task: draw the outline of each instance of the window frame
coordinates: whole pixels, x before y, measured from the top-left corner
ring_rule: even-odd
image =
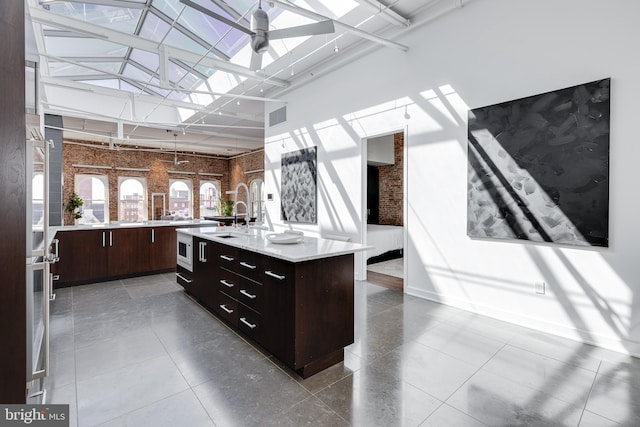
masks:
[[[219,199],[221,195],[221,180],[202,180],[198,183],[200,184],[199,193],[199,214],[200,218],[204,217],[202,210],[203,205],[202,196],[202,187],[207,184],[212,184],[216,190],[217,193],[215,198],[213,201],[213,205],[219,208]],[[222,214],[218,210],[218,215]]]
[[[83,200],[83,212],[84,212],[85,206],[89,204],[88,202],[93,202],[100,199],[87,198],[80,194],[79,187],[79,183],[81,180],[86,178],[97,179],[103,184],[104,190],[104,221],[96,223],[99,224],[108,224],[110,219],[109,200],[109,176],[105,174],[78,173],[74,175],[74,190]],[[78,224],[86,223],[84,213],[83,217],[78,220]]]
[[[188,191],[188,205],[189,213],[186,217],[194,218],[194,203],[193,180],[186,178],[169,178],[169,184],[168,193],[169,197],[168,210],[174,215],[177,209],[174,209],[171,202],[171,189],[174,183],[181,182],[186,184]]]
[[[117,196],[118,202],[118,206],[117,213],[119,222],[133,222],[148,221],[148,212],[149,210],[147,192],[147,180],[145,177],[133,176],[118,176]],[[132,221],[122,218],[122,212],[121,210],[123,201],[122,196],[122,184],[128,180],[134,180],[139,182],[142,186],[142,219],[139,218],[134,221]]]

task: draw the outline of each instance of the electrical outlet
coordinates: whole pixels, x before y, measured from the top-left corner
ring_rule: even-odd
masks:
[[[534,284],[535,292],[538,294],[545,294],[545,282],[543,281],[535,281]]]

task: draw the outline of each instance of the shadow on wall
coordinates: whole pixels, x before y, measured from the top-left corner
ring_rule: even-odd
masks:
[[[320,214],[328,216],[325,223],[331,226],[324,233],[339,234],[360,223],[359,201],[354,199],[351,189],[362,184],[349,179],[355,176],[361,179],[362,174],[347,175],[342,164],[353,164],[353,159],[360,157],[359,141],[364,137],[408,124],[408,168],[415,178],[424,167],[425,147],[434,148],[429,154],[447,154],[467,158],[467,136],[466,115],[468,108],[459,94],[449,84],[389,101],[358,111],[346,113],[321,123],[307,123],[302,127],[269,139],[267,146],[275,147],[267,158],[267,168],[274,183],[280,182],[277,174],[280,160],[274,154],[312,145],[318,146]],[[618,256],[609,250],[559,246],[513,241],[494,243],[524,249],[529,259],[522,261],[536,267],[548,285],[551,305],[558,303],[584,343],[605,344],[601,336],[593,334],[591,325],[599,323],[589,315],[593,312],[611,331],[611,342],[615,339],[630,353],[640,353],[640,347],[633,347],[638,325],[638,313],[632,309],[640,305],[636,291],[628,285],[638,280],[630,269],[629,255]],[[408,259],[410,281],[419,282],[421,289],[436,301],[445,301],[450,290],[440,284],[454,284],[467,299],[465,309],[476,310],[476,304],[469,291],[478,292],[474,287],[482,287],[513,295],[531,296],[531,283],[510,278],[459,270],[457,266],[459,259],[447,240],[449,236],[437,229],[437,219],[447,217],[456,204],[454,199],[462,194],[460,190],[453,189],[454,196],[436,189],[452,185],[446,173],[416,182],[409,182],[409,187],[416,189],[408,194],[408,227],[410,249],[405,252]],[[640,372],[637,361],[577,342],[569,348],[570,356],[562,358],[562,367],[549,372],[546,383],[540,389],[551,390],[566,386],[580,369],[580,363],[589,358],[610,360],[600,366],[593,383],[594,395],[577,395],[572,403],[582,405],[619,422],[635,425],[638,421],[637,411],[623,411],[618,414],[603,414],[607,409],[596,410],[608,393],[624,392],[617,397],[631,408],[640,400]],[[602,278],[610,277],[615,286],[626,288],[630,298],[616,301],[602,294]],[[597,278],[587,278],[573,258],[593,259],[602,264],[604,273]],[[542,408],[548,396],[540,394],[531,396],[527,405]],[[443,156],[440,160],[444,171],[458,164]],[[469,158],[478,165],[481,154],[477,149],[469,153]],[[460,236],[461,230],[453,230],[456,238],[474,246],[467,236]],[[575,282],[581,291],[577,294],[569,285],[569,281]],[[502,404],[513,406],[508,397],[501,396]],[[557,414],[554,423],[566,418],[569,414]],[[423,200],[428,200],[429,214],[425,213]],[[543,218],[533,217],[532,224],[543,222]],[[564,277],[557,276],[558,266],[562,266]],[[542,236],[546,228],[533,226]],[[486,174],[486,169],[478,168],[475,173]],[[504,212],[496,212],[497,218],[504,219]],[[545,197],[553,201],[553,194]]]

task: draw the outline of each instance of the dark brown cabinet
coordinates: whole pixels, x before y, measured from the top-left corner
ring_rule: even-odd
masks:
[[[344,355],[343,348],[354,341],[353,255],[351,254],[294,263],[231,246],[194,237],[194,260],[193,283],[187,283],[178,276],[178,282],[190,292],[217,316],[259,344],[303,377],[307,377],[342,360]]]
[[[55,235],[59,242],[58,251],[59,261],[51,265],[52,273],[58,276],[56,283],[57,285],[84,282],[93,278],[98,278],[107,276],[107,247],[108,231],[104,230],[76,230],[78,231],[60,232]]]
[[[127,228],[123,229],[115,229],[107,231],[108,238],[107,263],[109,277],[119,277],[141,273],[148,270],[149,251],[150,241],[148,237],[148,230],[144,228]]]
[[[52,273],[58,276],[56,287],[96,282],[163,271],[171,271],[176,269],[176,234],[175,227],[130,227],[95,230],[70,230],[60,231],[55,235],[59,242],[59,262],[52,265]]]
[[[155,227],[145,228],[149,242],[148,266],[147,271],[156,271],[171,270],[175,268],[176,264],[176,227],[170,226],[164,226],[160,227]]]

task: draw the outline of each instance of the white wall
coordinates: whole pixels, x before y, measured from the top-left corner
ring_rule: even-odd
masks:
[[[318,146],[319,172],[319,222],[316,226],[296,227],[312,233],[345,234],[362,242],[363,194],[362,139],[406,128],[407,168],[406,226],[407,234],[405,292],[542,330],[640,355],[640,199],[636,174],[640,150],[636,132],[640,108],[637,98],[640,93],[640,58],[635,54],[640,36],[640,2],[633,0],[606,2],[599,0],[474,0],[438,19],[411,31],[398,40],[411,48],[407,53],[379,47],[369,55],[282,97],[288,102],[288,121],[268,130],[265,158],[266,193],[275,192],[275,200],[267,203],[269,216],[276,229],[286,227],[279,219],[280,153],[305,146]],[[466,122],[468,109],[557,89],[611,76],[610,248],[586,248],[500,240],[471,240],[466,234],[467,167],[466,162]],[[534,291],[534,281],[546,281],[547,294],[538,296]],[[403,118],[406,104],[411,118]]]
[[[370,165],[393,165],[395,161],[394,138],[394,134],[367,139],[367,163]]]

